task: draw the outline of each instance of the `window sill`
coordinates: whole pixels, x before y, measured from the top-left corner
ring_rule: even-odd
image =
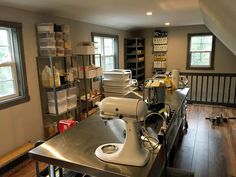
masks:
[[[186,70],[214,70],[214,67],[186,67]]]
[[[15,106],[22,103],[28,102],[30,100],[30,96],[19,96],[19,97],[6,100],[2,101],[0,101],[0,110],[14,106]]]

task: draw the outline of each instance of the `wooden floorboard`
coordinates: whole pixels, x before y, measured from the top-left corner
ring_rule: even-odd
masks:
[[[196,177],[236,177],[236,119],[232,119],[228,120],[228,123],[224,123],[220,125],[214,125],[209,121],[204,118],[222,114],[224,118],[225,117],[236,117],[236,109],[218,106],[196,105],[188,105],[188,116],[189,128],[187,133],[184,137],[179,149],[176,154],[173,165],[174,167],[193,171]]]
[[[173,161],[173,166],[177,168],[193,171],[196,177],[236,177],[236,119],[228,120],[228,123],[224,123],[218,126],[213,126],[211,122],[204,117],[208,117],[221,114],[226,117],[236,117],[236,109],[234,108],[221,107],[217,106],[197,105],[189,105],[188,108],[187,114],[189,125],[187,133],[185,134]],[[35,162],[32,160],[28,160],[22,164],[9,172],[2,177],[36,177],[35,172]],[[45,164],[41,164],[41,169],[45,167]]]

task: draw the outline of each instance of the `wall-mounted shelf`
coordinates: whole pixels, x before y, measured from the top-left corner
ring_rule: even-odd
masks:
[[[153,53],[154,57],[153,64],[153,73],[161,73],[166,71],[167,65],[167,57],[168,43],[167,32],[156,30],[158,31],[155,31],[152,43],[153,45]]]

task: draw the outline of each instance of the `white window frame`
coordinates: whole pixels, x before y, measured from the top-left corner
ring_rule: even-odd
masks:
[[[188,34],[188,40],[187,63],[186,69],[200,69],[207,70],[214,69],[214,59],[215,43],[215,36],[211,33],[199,33],[194,34]],[[204,36],[212,36],[211,50],[209,51],[202,51],[204,50],[198,51],[191,51],[192,37],[202,37]],[[191,57],[193,53],[200,53],[200,55],[203,53],[209,53],[209,59],[210,61],[209,66],[205,65],[192,65],[191,62],[192,64],[192,59]]]
[[[9,95],[0,97],[0,101],[2,101],[8,99],[14,98],[19,96],[19,92],[17,78],[16,66],[14,58],[15,56],[13,46],[11,31],[11,28],[1,27],[0,26],[0,30],[3,30],[7,31],[7,37],[9,42],[11,42],[7,45],[9,46],[1,45],[0,46],[1,47],[8,47],[11,54],[12,60],[11,62],[5,62],[0,64],[0,67],[11,67],[12,74],[14,83],[14,94]],[[5,83],[7,81],[6,79]],[[1,84],[1,80],[0,82]]]
[[[101,42],[102,47],[101,60],[102,66],[100,66],[104,69],[106,57],[112,57],[114,62],[113,63],[113,69],[117,69],[119,68],[118,63],[119,62],[118,59],[118,36],[114,35],[109,35],[96,33],[92,33],[92,39],[94,42],[94,38],[97,37],[102,39]],[[114,54],[112,55],[105,55],[105,52],[104,39],[107,39],[105,38],[113,39],[113,46]]]

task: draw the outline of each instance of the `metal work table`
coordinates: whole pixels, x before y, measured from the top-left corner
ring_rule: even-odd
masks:
[[[138,177],[154,176],[156,177],[160,176],[164,168],[164,164],[163,158],[160,154],[162,150],[160,149],[158,153],[152,153],[149,162],[143,167],[139,167],[115,164],[104,162],[97,158],[94,153],[98,146],[105,143],[116,142],[123,142],[123,137],[122,124],[119,119],[108,122],[106,126],[103,121],[99,117],[98,112],[92,116],[80,122],[74,127],[64,133],[60,134],[56,136],[30,151],[29,154],[32,159],[50,164],[50,167],[57,166],[98,177],[119,177],[123,176]],[[177,90],[166,95],[166,102],[178,113],[187,95],[189,88]],[[169,125],[169,130],[167,130],[167,137],[172,132]],[[177,114],[173,114],[173,121],[178,118]],[[128,97],[134,97],[131,93]],[[175,137],[170,143],[174,141]],[[170,124],[172,124],[172,120]]]

